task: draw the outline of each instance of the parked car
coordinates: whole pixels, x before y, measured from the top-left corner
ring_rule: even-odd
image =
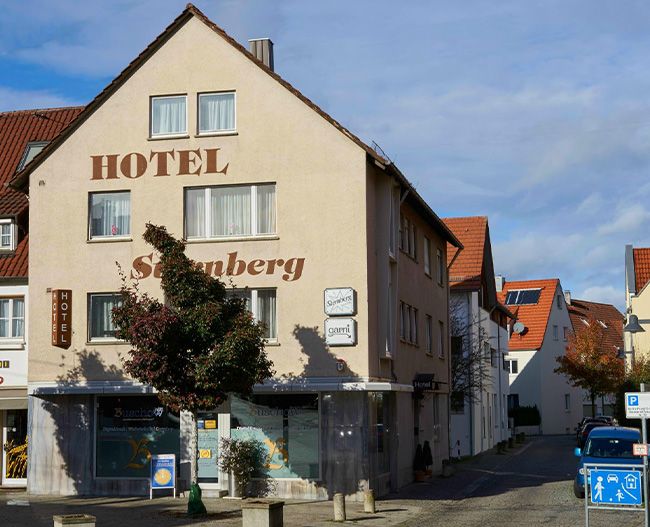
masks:
[[[584,417],[578,424],[576,431],[576,438],[579,445],[580,445],[580,437],[583,429],[587,424],[595,422],[596,423],[604,423],[610,426],[617,426],[618,424],[617,420],[611,416],[604,416],[600,416],[590,417]]]
[[[640,442],[640,431],[634,428],[603,426],[595,426],[590,432],[583,449],[575,448],[575,455],[580,458],[577,473],[573,485],[575,497],[584,498],[584,463],[613,464],[621,463],[643,465],[643,457],[633,455],[633,444]]]
[[[589,421],[582,427],[579,433],[577,441],[579,447],[583,448],[591,431],[595,428],[611,426],[606,423],[602,421]]]

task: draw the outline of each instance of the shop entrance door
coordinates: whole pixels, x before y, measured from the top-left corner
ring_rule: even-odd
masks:
[[[5,410],[2,431],[2,478],[1,482],[3,486],[26,486],[27,457],[27,447],[26,443],[27,437],[27,410]]]

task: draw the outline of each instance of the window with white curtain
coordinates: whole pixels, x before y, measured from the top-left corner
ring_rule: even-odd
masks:
[[[265,184],[261,185],[202,187],[185,188],[185,239],[217,238],[268,235],[276,233],[276,217],[275,184]]]
[[[198,116],[199,134],[204,134],[226,132],[232,132],[236,130],[235,109],[235,92],[222,92],[220,93],[207,93],[198,95]]]
[[[13,339],[24,338],[24,329],[25,313],[24,298],[0,298],[0,339]]]
[[[117,192],[90,193],[89,206],[90,206],[89,219],[89,239],[121,237],[130,237],[130,191]]]
[[[276,293],[276,289],[234,289],[232,294],[245,299],[247,308],[256,320],[264,325],[264,338],[273,341],[277,340],[277,322]]]
[[[98,340],[114,340],[116,329],[112,320],[112,308],[121,304],[121,295],[118,293],[94,293],[89,295],[89,318],[88,322],[89,336],[89,341]]]
[[[0,249],[5,250],[11,250],[15,249],[15,225],[13,221],[9,219],[0,220]]]
[[[187,134],[187,95],[179,95],[177,96],[151,97],[151,129],[150,131],[151,137]]]

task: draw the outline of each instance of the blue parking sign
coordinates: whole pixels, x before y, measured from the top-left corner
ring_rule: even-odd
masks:
[[[642,494],[641,471],[637,470],[618,470],[594,469],[589,471],[591,502],[595,504],[610,505],[641,505],[643,501]]]
[[[628,406],[638,406],[639,404],[639,397],[636,395],[627,394],[627,402]]]

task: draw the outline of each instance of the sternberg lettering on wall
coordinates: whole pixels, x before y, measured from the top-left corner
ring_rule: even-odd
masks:
[[[273,259],[253,259],[248,262],[239,258],[236,251],[227,254],[227,259],[202,262],[197,262],[198,266],[211,276],[237,276],[245,274],[253,276],[264,274],[269,275],[279,274],[283,281],[289,282],[298,280],[302,276],[305,258]],[[160,263],[154,261],[154,252],[135,258],[132,264],[131,279],[145,279],[151,276],[157,279],[161,277]]]
[[[227,174],[229,163],[224,164],[220,162],[219,157],[220,148],[204,148],[202,149],[182,150],[150,151],[148,156],[138,152],[132,152],[125,154],[107,154],[90,156],[92,163],[92,171],[91,180],[103,180],[124,178],[135,179],[142,177],[146,174],[154,177],[175,176],[199,176],[203,174]]]

